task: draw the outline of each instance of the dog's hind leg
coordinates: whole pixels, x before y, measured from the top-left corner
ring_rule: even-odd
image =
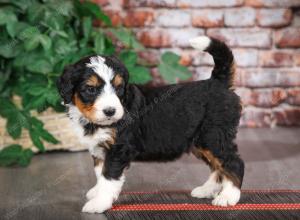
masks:
[[[222,175],[222,189],[212,202],[213,205],[223,206],[234,205],[239,201],[241,192],[241,188],[244,172],[244,163],[241,159],[237,154],[236,152],[227,152],[225,157],[222,157],[222,167],[220,171]]]
[[[191,194],[195,197],[202,198],[214,198],[212,204],[222,206],[235,205],[239,201],[240,197],[240,190],[242,182],[244,171],[244,164],[243,162],[236,153],[236,151],[232,150],[225,151],[219,154],[213,152],[207,148],[194,148],[192,152],[198,157],[201,157],[211,168],[212,172],[207,181],[201,186],[194,189]]]
[[[204,151],[195,147],[192,149],[192,153],[198,158],[200,158],[202,159],[209,165],[211,169],[211,173],[209,176],[209,177],[205,183],[201,186],[197,187],[192,190],[191,194],[193,197],[202,198],[214,198],[221,190],[221,176],[219,171],[213,167],[207,157],[205,157]]]

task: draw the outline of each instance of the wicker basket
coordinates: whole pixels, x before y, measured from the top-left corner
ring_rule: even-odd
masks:
[[[66,117],[65,113],[57,113],[51,110],[48,110],[40,114],[35,113],[34,115],[42,121],[44,122],[44,128],[46,129],[60,141],[60,143],[55,145],[50,143],[44,142],[45,147],[47,151],[56,150],[62,150],[77,151],[86,149],[86,146],[82,146],[79,141],[77,137],[73,133],[69,119]],[[26,148],[31,148],[35,152],[37,152],[37,148],[33,146],[31,141],[27,130],[23,129],[22,134],[20,138],[15,140],[10,137],[5,128],[6,124],[6,120],[0,117],[0,149],[8,145],[13,144],[20,144]]]

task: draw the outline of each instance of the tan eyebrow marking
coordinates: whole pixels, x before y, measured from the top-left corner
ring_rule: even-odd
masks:
[[[90,86],[97,86],[101,85],[102,82],[96,77],[98,76],[93,75],[87,80],[86,84]]]
[[[119,75],[121,74],[116,74],[113,80],[112,84],[116,87],[120,86],[122,84],[123,80],[123,78]]]

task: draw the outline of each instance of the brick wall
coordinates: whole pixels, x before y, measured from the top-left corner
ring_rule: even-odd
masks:
[[[152,84],[156,85],[164,83],[157,73],[155,66],[162,52],[170,50],[180,55],[182,64],[189,66],[193,73],[193,80],[209,78],[213,63],[211,56],[192,50],[188,44],[188,39],[200,35],[206,34],[224,40],[232,47],[238,65],[236,84],[237,88],[236,92],[241,96],[245,107],[241,122],[242,126],[256,127],[282,125],[300,125],[300,0],[142,0],[138,1],[130,0],[93,0],[103,7],[104,11],[111,17],[114,25],[122,25],[133,28],[138,38],[149,50],[139,54],[153,64],[152,73],[155,78]]]

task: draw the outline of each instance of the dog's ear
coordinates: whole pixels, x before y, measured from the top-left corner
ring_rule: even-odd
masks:
[[[59,93],[63,99],[65,105],[71,103],[74,91],[74,88],[76,80],[78,77],[79,73],[77,68],[75,68],[75,65],[70,65],[66,67],[65,68],[62,75],[58,78],[57,82],[56,82]]]

